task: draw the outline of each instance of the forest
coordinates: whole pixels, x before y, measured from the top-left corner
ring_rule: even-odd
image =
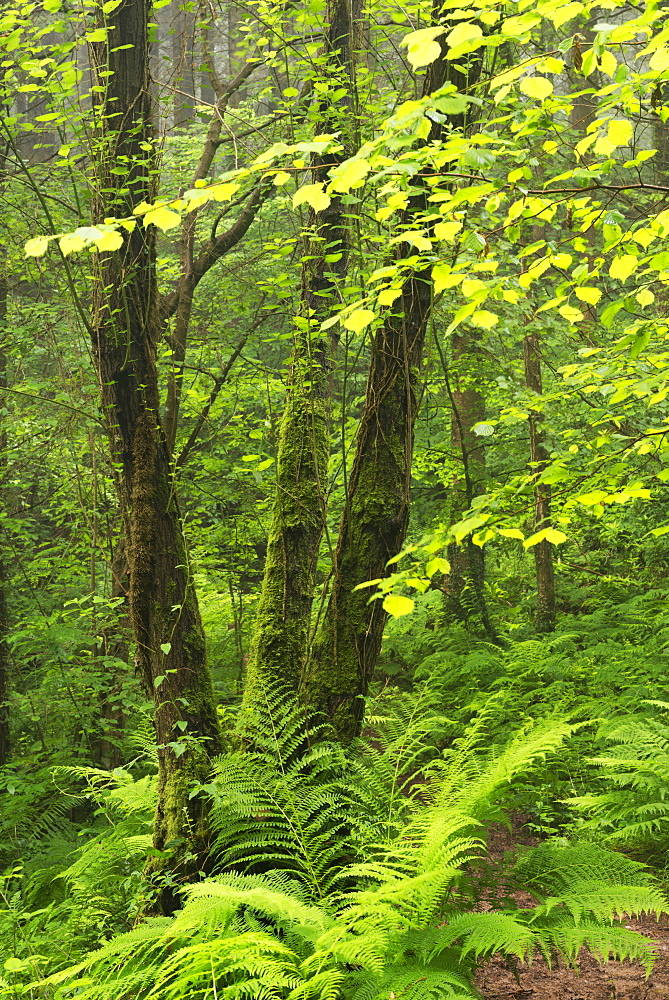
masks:
[[[653,0],[0,0],[0,999],[60,1000],[658,1000],[669,995],[669,6]]]

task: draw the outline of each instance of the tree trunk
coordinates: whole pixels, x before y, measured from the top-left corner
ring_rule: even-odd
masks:
[[[397,309],[374,335],[366,395],[334,560],[332,588],[325,617],[304,676],[303,687],[307,703],[330,720],[340,738],[346,742],[360,733],[364,710],[364,701],[379,654],[387,616],[380,600],[369,601],[369,590],[355,590],[358,585],[385,575],[387,561],[401,550],[409,522],[411,468],[417,404],[416,391],[422,362],[425,333],[432,302],[430,265],[414,271],[405,281]],[[424,80],[423,96],[436,92],[449,79],[463,90],[480,75],[480,58],[473,54],[468,67],[447,63],[443,38],[441,57],[429,67]],[[407,227],[415,215],[426,212],[429,191],[419,175],[413,183],[422,190],[412,197],[405,212]],[[452,129],[465,128],[465,115],[452,115],[449,122]],[[441,136],[441,125],[433,123],[428,142]],[[414,252],[401,244],[396,261]],[[434,2],[434,20],[438,23],[442,3]]]
[[[556,615],[553,557],[551,543],[545,540],[534,546],[537,588],[537,607],[535,623],[539,632],[545,633],[554,631]],[[538,333],[534,332],[523,339],[525,375],[527,387],[532,391],[540,395],[542,391],[541,366]],[[545,467],[549,458],[545,445],[545,439],[538,412],[531,409],[529,414],[530,458],[537,477]],[[535,503],[534,530],[539,531],[550,526],[551,488],[549,484],[536,484],[535,489]]]
[[[210,755],[220,750],[220,737],[210,676],[206,662],[204,636],[171,472],[169,449],[160,423],[156,347],[160,330],[153,231],[138,224],[118,251],[98,254],[95,276],[92,328],[93,349],[125,523],[129,570],[129,613],[136,645],[136,664],[142,681],[155,700],[155,725],[159,756],[159,788],[154,830],[154,846],[170,855],[156,858],[151,867],[167,877],[160,892],[160,906],[169,913],[178,905],[178,886],[200,870],[207,853],[207,816],[203,799],[188,796],[194,782],[207,779]],[[91,64],[100,90],[96,109],[100,153],[97,160],[96,217],[131,215],[133,206],[152,197],[153,158],[147,148],[153,137],[147,30],[150,8],[149,0],[126,0],[107,16],[110,44],[91,43]]]
[[[485,398],[477,386],[477,346],[471,333],[458,332],[453,336],[452,353],[454,368],[454,381],[452,385],[449,374],[445,372],[452,410],[451,427],[452,448],[462,457],[462,475],[455,481],[450,508],[451,522],[458,521],[472,505],[474,498],[484,492],[486,472],[484,438],[477,436],[471,427],[485,419]],[[466,622],[473,616],[479,619],[488,638],[497,643],[498,638],[489,614],[484,590],[485,574],[484,550],[468,537],[461,546],[455,543],[449,545],[448,554],[451,570],[444,581],[446,619]]]
[[[279,684],[292,694],[297,694],[307,654],[317,559],[325,523],[329,441],[327,403],[330,387],[331,353],[318,328],[333,304],[333,292],[346,275],[348,253],[345,209],[340,198],[334,196],[325,211],[310,213],[309,227],[316,229],[316,238],[306,252],[302,276],[302,313],[305,327],[298,331],[291,375],[278,441],[276,496],[272,514],[262,588],[252,643],[244,701],[249,708],[271,687]],[[339,131],[342,127],[342,113],[350,112],[352,84],[351,21],[348,0],[331,0],[327,9],[327,32],[325,43],[330,74],[339,74],[348,94],[335,108],[321,107],[322,128],[327,131],[336,111]],[[313,183],[325,182],[329,170],[343,158],[332,155],[312,158]],[[339,254],[339,260],[326,262],[325,258]],[[343,141],[350,146],[351,136],[344,135]]]
[[[8,691],[9,657],[9,647],[8,643],[9,627],[7,600],[7,578],[2,531],[0,531],[0,767],[8,762],[10,751],[9,710],[7,701]],[[0,393],[7,385],[7,357],[6,350],[7,326],[8,283],[4,272],[0,277]],[[6,431],[3,425],[0,429],[0,484],[6,485],[7,459],[6,451],[7,445]]]
[[[392,315],[374,336],[366,397],[334,560],[332,589],[325,618],[304,682],[309,705],[328,716],[340,737],[347,741],[359,733],[369,681],[379,653],[386,617],[380,600],[369,601],[369,590],[354,590],[359,583],[384,576],[387,561],[401,549],[408,525],[413,433],[417,410],[416,389],[431,298],[429,269],[412,276],[404,285],[399,315]]]

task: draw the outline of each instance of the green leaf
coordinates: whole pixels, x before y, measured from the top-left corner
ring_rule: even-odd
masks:
[[[389,614],[394,617],[400,617],[409,614],[414,610],[415,602],[411,599],[401,595],[391,594],[386,596],[383,602],[383,609]]]
[[[103,27],[94,30],[86,34],[85,37],[88,42],[96,43],[105,41],[107,37],[107,29]]]
[[[166,655],[170,652],[172,647],[170,642],[160,644],[160,648],[162,652]]]
[[[4,970],[11,972],[18,972],[23,971],[29,967],[28,963],[15,957],[11,957],[4,962]]]
[[[649,342],[651,337],[651,331],[649,327],[638,332],[630,348],[630,356],[633,360],[637,358],[641,351],[645,349]]]

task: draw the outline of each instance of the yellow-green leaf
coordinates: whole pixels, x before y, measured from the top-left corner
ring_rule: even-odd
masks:
[[[580,321],[584,318],[583,314],[578,308],[566,305],[558,309],[559,314],[563,316],[569,323],[576,323]]]
[[[542,76],[534,75],[536,76],[527,76],[522,79],[520,83],[520,88],[521,92],[530,97],[543,101],[552,95],[554,87],[551,81]]]
[[[399,617],[409,614],[414,610],[415,602],[411,599],[401,595],[391,594],[386,596],[383,602],[383,609],[389,614],[394,617]]]
[[[387,306],[392,305],[401,294],[403,289],[400,287],[390,287],[380,291],[377,298],[378,304],[381,306]]]
[[[638,292],[636,296],[636,301],[641,305],[645,307],[652,304],[655,300],[654,294],[650,290],[646,288]]]
[[[652,71],[660,73],[663,72],[669,68],[669,48],[659,48],[653,55],[650,60],[649,66]]]
[[[483,35],[481,27],[477,24],[465,21],[458,24],[452,29],[446,39],[448,44],[451,49],[459,48],[462,46],[472,46],[478,43],[482,39]]]
[[[224,182],[226,183],[217,184],[210,188],[209,191],[214,200],[218,202],[231,200],[234,195],[240,188],[240,184],[235,182]]]
[[[27,241],[24,248],[25,256],[30,257],[39,257],[44,255],[48,249],[49,243],[49,237],[38,237]]]
[[[295,208],[304,203],[309,204],[315,212],[321,212],[328,208],[331,202],[329,195],[325,193],[323,183],[318,183],[303,186],[296,191],[293,197],[293,207]]]
[[[147,227],[152,224],[162,231],[174,228],[181,224],[181,216],[177,213],[163,206],[160,206],[147,212],[143,217],[143,225]]]
[[[348,159],[330,173],[331,181],[328,190],[335,192],[346,193],[352,189],[361,186],[364,182],[365,178],[371,169],[370,163],[364,158]]]
[[[470,321],[473,325],[483,329],[488,330],[497,324],[499,319],[498,315],[487,310],[477,310],[472,314]]]
[[[401,46],[408,48],[408,59],[414,71],[419,68],[430,64],[440,57],[441,51],[440,44],[435,40],[444,32],[445,28],[435,27],[418,29],[402,38]]]
[[[362,308],[352,311],[343,321],[343,325],[346,329],[356,333],[360,333],[364,329],[375,319],[375,313],[371,310]]]
[[[611,119],[608,124],[607,137],[609,141],[616,146],[623,146],[628,145],[633,136],[634,129],[631,121],[627,119]]]
[[[445,575],[449,574],[451,569],[449,561],[442,557],[435,557],[428,562],[425,567],[426,576],[431,577],[438,572]]]
[[[453,241],[462,228],[462,222],[458,221],[445,221],[436,224],[434,228],[434,234],[437,239],[443,240],[449,242]]]
[[[636,256],[625,254],[614,259],[609,268],[609,275],[613,278],[624,282],[635,271],[638,266],[639,260]]]
[[[523,532],[515,528],[509,529],[498,529],[500,535],[504,537],[518,539],[523,541],[525,536],[524,536]]]
[[[95,245],[100,252],[118,250],[123,244],[123,237],[121,233],[115,230],[103,234],[100,238],[95,240]]]
[[[62,253],[66,256],[71,253],[76,252],[84,248],[87,244],[87,240],[75,231],[76,232],[66,234],[60,238],[59,245]]]
[[[601,299],[602,293],[600,289],[590,286],[579,286],[574,289],[576,295],[578,299],[592,305],[596,305],[599,301]]]
[[[435,295],[448,288],[454,287],[462,281],[464,276],[462,273],[453,273],[451,267],[447,264],[436,264],[432,270],[432,277],[434,284]]]

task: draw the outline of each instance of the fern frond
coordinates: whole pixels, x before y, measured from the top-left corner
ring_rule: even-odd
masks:
[[[543,936],[543,945],[542,949],[547,955],[553,947],[568,963],[575,964],[582,948],[586,948],[601,962],[630,960],[640,962],[649,975],[657,955],[656,948],[653,942],[641,935],[618,924],[607,926],[590,921],[584,921],[576,924],[568,922],[551,926],[549,933]]]
[[[511,915],[497,912],[487,911],[475,913],[464,913],[449,921],[447,925],[439,930],[430,943],[430,952],[429,959],[433,958],[446,948],[461,940],[460,953],[463,958],[471,953],[476,959],[490,956],[498,951],[508,955],[513,955],[522,961],[527,961],[533,954],[536,943],[535,932],[524,922]]]

